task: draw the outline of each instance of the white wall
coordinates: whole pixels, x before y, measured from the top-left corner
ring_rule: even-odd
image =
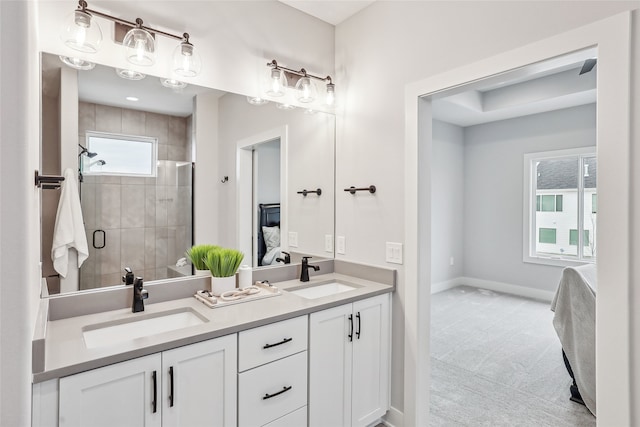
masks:
[[[39,73],[33,28],[36,10],[31,2],[0,2],[0,50],[3,56],[0,66],[0,108],[2,115],[0,126],[0,231],[0,358],[0,426],[30,426],[30,401],[31,341],[36,310],[38,305],[40,285],[39,278],[39,197],[33,183],[34,172],[38,167],[38,77]]]
[[[346,236],[347,254],[338,258],[385,265],[385,241],[402,241],[404,233],[403,190],[404,95],[405,85],[490,56],[507,51],[627,10],[638,8],[638,2],[587,1],[583,2],[545,2],[533,1],[511,2],[383,2],[375,3],[336,27],[336,84],[341,111],[337,135],[337,188],[345,188],[357,182],[366,185],[375,184],[379,190],[374,197],[349,198],[338,194],[336,212],[336,234]],[[393,299],[392,414],[400,419],[404,404],[403,390],[404,334],[404,273],[400,266],[398,291]]]
[[[473,126],[465,128],[465,259],[465,276],[555,292],[560,278],[562,267],[526,263],[522,261],[523,205],[523,154],[590,146],[596,146],[596,111],[595,104],[578,107]]]
[[[464,128],[448,123],[434,120],[433,127],[433,140],[432,157],[434,162],[432,171],[434,184],[431,189],[432,199],[432,265],[431,276],[432,286],[455,279],[464,275],[464,244],[465,234],[464,230],[465,198],[464,184],[465,160]],[[453,258],[454,264],[450,266],[450,258]]]
[[[280,140],[274,140],[257,146],[254,153],[256,166],[257,178],[257,203],[280,203]]]

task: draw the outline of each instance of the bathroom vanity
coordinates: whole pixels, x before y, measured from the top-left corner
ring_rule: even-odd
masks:
[[[130,308],[88,311],[87,292],[74,297],[83,299],[83,308],[59,318],[55,304],[70,304],[74,295],[59,296],[60,301],[50,300],[40,317],[42,323],[34,343],[33,426],[121,426],[195,426],[199,425],[234,426],[365,426],[383,416],[389,408],[390,322],[390,298],[395,286],[395,270],[337,262],[334,272],[312,276],[305,284],[296,279],[274,283],[282,292],[278,296],[217,308],[209,308],[192,297],[192,289],[206,282],[198,277],[163,284],[182,294],[177,298],[156,302],[150,298],[165,292],[149,286],[150,297],[143,313],[132,313]],[[116,297],[115,290],[96,292],[95,298]]]

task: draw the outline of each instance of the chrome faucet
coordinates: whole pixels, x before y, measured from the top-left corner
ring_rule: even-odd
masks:
[[[133,313],[144,311],[144,299],[147,299],[149,295],[147,290],[143,289],[143,281],[142,277],[136,277],[134,280],[134,275],[131,269],[128,266],[125,270],[126,274],[122,277],[122,281],[127,285],[133,285],[133,289],[132,310]]]
[[[307,256],[304,257],[302,257],[301,273],[300,280],[302,282],[308,282],[309,280],[309,268],[311,268],[315,271],[316,271],[320,270],[320,266],[312,265],[308,263],[308,259],[313,257]]]

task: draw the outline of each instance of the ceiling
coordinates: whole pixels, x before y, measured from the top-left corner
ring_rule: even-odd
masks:
[[[433,96],[433,117],[438,120],[454,124],[463,127],[568,108],[596,102],[596,82],[597,68],[580,76],[581,67],[586,59],[597,57],[594,48],[535,64],[458,88],[453,89]]]
[[[335,26],[373,3],[375,0],[311,0],[278,0],[281,2],[308,14]]]

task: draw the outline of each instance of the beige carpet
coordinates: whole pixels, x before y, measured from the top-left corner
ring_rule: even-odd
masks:
[[[552,315],[549,303],[462,286],[432,295],[431,341],[432,376],[430,409],[431,426],[587,426],[596,426],[595,419],[584,406],[569,401],[569,386],[571,381],[562,361],[561,347],[552,325]]]

